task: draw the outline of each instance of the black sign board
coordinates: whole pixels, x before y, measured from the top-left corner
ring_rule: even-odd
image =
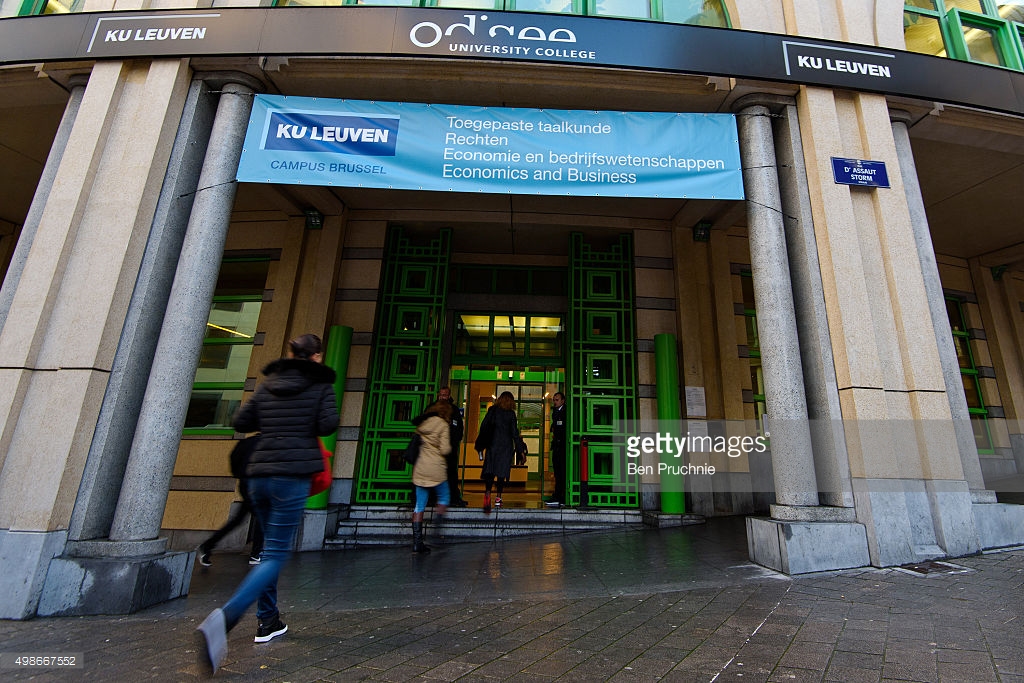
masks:
[[[332,7],[228,8],[208,10],[105,12],[0,19],[0,65],[46,61],[233,55],[270,56],[341,55],[457,58],[508,61],[530,61],[643,69],[805,84],[882,93],[971,106],[1024,115],[1024,73],[965,62],[878,47],[748,31],[631,20],[539,14],[442,9],[351,6]]]

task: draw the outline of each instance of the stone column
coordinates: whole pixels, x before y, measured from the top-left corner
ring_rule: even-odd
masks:
[[[853,507],[820,507],[800,351],[771,118],[772,112],[760,96],[747,96],[736,103],[747,210],[751,262],[766,399],[777,505],[771,505],[771,519],[748,517],[747,522],[748,550],[751,560],[790,574],[863,566],[870,563],[865,528],[856,522]]]
[[[88,79],[87,75],[77,75],[69,79],[69,99],[46,161],[10,263],[0,291],[0,331],[4,327],[13,298],[23,271],[51,189],[56,176],[82,101]]]
[[[986,490],[963,387],[960,369],[950,330],[946,306],[913,155],[907,123],[911,120],[910,113],[895,110],[890,112],[895,143],[908,206],[915,245],[921,266],[928,306],[931,316],[945,388],[953,421],[957,445],[965,477],[969,485],[973,502],[996,503],[995,492]]]
[[[831,335],[829,328],[803,149],[796,105],[792,99],[779,97],[779,117],[774,120],[774,128],[779,179],[786,232],[786,238],[800,346],[816,476],[821,505],[852,508],[854,504],[849,460],[842,420],[842,413],[836,377]]]
[[[150,541],[158,536],[196,369],[201,352],[210,307],[218,275],[237,186],[234,180],[236,174],[256,88],[249,79],[225,77],[212,131],[155,355],[110,533],[111,541]]]
[[[57,613],[92,586],[89,582],[69,580],[57,606],[48,602],[46,589],[60,555],[69,553],[68,528],[131,296],[136,283],[190,81],[188,63],[179,59],[99,61],[93,67],[51,187],[39,191],[35,198],[45,203],[0,335],[0,467],[0,562],[6,570],[0,573],[1,616],[18,619],[34,615],[46,601]],[[127,583],[124,576],[107,567],[111,580]],[[189,556],[178,558],[183,570]]]
[[[105,538],[109,533],[161,327],[208,141],[216,107],[216,99],[205,82],[197,79],[191,84],[174,144],[149,237],[120,338],[68,530],[69,540],[76,541]]]
[[[741,108],[738,118],[744,185],[747,201],[748,227],[752,272],[766,399],[777,504],[786,507],[817,506],[819,502],[814,466],[788,260],[770,114],[769,108],[759,103]]]

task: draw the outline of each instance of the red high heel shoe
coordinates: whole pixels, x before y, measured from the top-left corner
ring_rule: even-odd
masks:
[[[483,514],[489,514],[491,510],[491,499],[490,494],[485,494],[483,502]]]

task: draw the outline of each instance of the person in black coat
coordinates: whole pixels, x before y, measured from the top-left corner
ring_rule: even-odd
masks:
[[[289,342],[290,355],[269,364],[263,371],[266,378],[236,416],[233,427],[240,432],[260,432],[260,438],[246,469],[250,499],[264,533],[263,560],[251,570],[224,606],[214,610],[198,628],[205,642],[199,649],[201,663],[215,672],[227,655],[227,634],[238,622],[249,606],[258,601],[256,642],[266,642],[286,632],[288,627],[281,621],[277,606],[277,581],[280,571],[290,555],[293,537],[303,515],[312,476],[324,468],[318,437],[332,434],[338,427],[339,419],[334,390],[335,372],[322,364],[322,343],[317,335],[305,334]]]
[[[553,507],[558,507],[566,504],[568,499],[565,486],[566,468],[566,441],[567,411],[564,393],[558,392],[552,396],[552,409],[550,415],[551,434],[550,453],[554,474],[555,483],[552,495],[544,504]]]
[[[438,401],[447,402],[452,408],[449,437],[451,445],[451,451],[447,457],[447,477],[452,507],[465,507],[469,505],[462,496],[459,486],[459,463],[461,442],[464,435],[464,421],[461,411],[452,399],[450,387],[445,386],[438,391]]]
[[[481,478],[485,483],[483,510],[485,514],[490,512],[492,488],[497,481],[497,494],[493,504],[497,507],[501,507],[503,489],[510,477],[512,464],[520,457],[525,457],[526,449],[518,428],[514,396],[507,391],[502,393],[488,411],[480,427],[479,434],[474,445],[483,463]]]

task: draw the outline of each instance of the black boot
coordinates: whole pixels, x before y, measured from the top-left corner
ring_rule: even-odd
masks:
[[[413,537],[413,546],[412,551],[415,553],[430,553],[430,548],[423,543],[423,526],[421,521],[412,521]]]

